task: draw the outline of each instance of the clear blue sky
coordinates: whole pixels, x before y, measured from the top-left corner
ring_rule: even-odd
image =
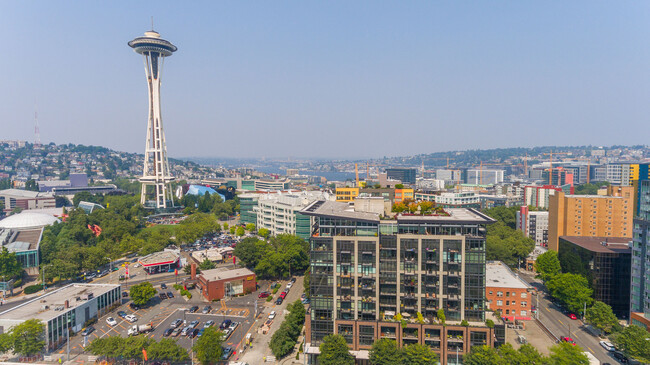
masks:
[[[147,110],[146,89],[142,59],[125,44],[150,28],[150,17],[154,15],[155,29],[180,48],[165,64],[162,92],[164,122],[170,156],[285,157],[384,157],[462,149],[546,145],[575,145],[648,144],[650,108],[650,1],[346,1],[321,2],[218,1],[3,1],[0,5],[0,139],[33,139],[34,103],[37,107],[43,142],[94,144],[137,153],[144,150]]]

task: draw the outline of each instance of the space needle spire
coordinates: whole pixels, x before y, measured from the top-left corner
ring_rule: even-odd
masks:
[[[173,196],[170,183],[174,180],[170,170],[167,155],[166,144],[161,113],[160,91],[162,70],[165,57],[171,56],[177,49],[172,43],[161,38],[159,33],[153,30],[145,32],[144,37],[138,37],[127,43],[135,52],[143,56],[148,87],[149,107],[143,174],[139,180],[142,184],[141,203],[148,207],[147,198],[148,187],[152,186],[155,200],[153,205],[157,209],[164,209],[173,206]]]

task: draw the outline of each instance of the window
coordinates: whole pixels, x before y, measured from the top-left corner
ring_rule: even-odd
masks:
[[[527,298],[527,293],[526,292],[522,292],[521,294],[521,298]]]
[[[514,297],[516,296],[516,293],[514,292],[511,293],[513,298]]]
[[[526,307],[527,306],[527,302],[526,301],[522,301],[521,304],[522,307]]]
[[[489,291],[489,295],[492,295],[493,293],[493,291]]]
[[[503,304],[502,300],[497,300],[497,306],[502,306]]]
[[[516,310],[512,310],[512,315],[516,315]]]
[[[525,310],[521,310],[520,313],[522,316],[526,316],[527,315],[527,311]]]
[[[506,293],[506,297],[509,297],[509,294],[511,293],[507,292]]]
[[[510,301],[506,301],[506,305],[510,305]]]
[[[512,302],[512,305],[516,305],[516,301],[514,299]]]
[[[502,297],[503,296],[503,292],[498,291],[497,293],[497,297]]]
[[[511,311],[508,309],[506,309],[506,314],[511,314],[509,312]]]

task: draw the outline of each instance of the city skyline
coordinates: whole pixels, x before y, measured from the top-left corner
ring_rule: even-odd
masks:
[[[154,28],[174,43],[183,44],[180,54],[171,60],[175,72],[165,77],[164,110],[170,157],[275,157],[290,156],[334,158],[396,156],[466,149],[521,146],[643,144],[642,130],[649,108],[647,104],[650,54],[644,44],[649,27],[644,20],[650,7],[646,4],[573,3],[569,4],[403,4],[394,2],[287,6],[266,7],[264,3],[230,4],[199,3],[180,7],[170,2],[130,4],[123,2],[108,5],[35,2],[6,4],[0,15],[0,38],[13,55],[2,59],[4,88],[0,92],[0,116],[3,120],[3,138],[34,140],[34,108],[38,110],[42,142],[95,144],[124,151],[141,153],[147,112],[140,102],[147,93],[141,82],[141,68],[123,42],[150,26],[150,16],[154,16]]]

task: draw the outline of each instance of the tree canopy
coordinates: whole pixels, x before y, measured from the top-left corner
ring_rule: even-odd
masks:
[[[524,262],[525,258],[532,252],[535,246],[534,240],[526,236],[520,231],[514,229],[500,222],[498,222],[487,227],[486,250],[486,256],[488,260],[495,260],[502,261],[512,267],[517,266],[518,263]]]
[[[631,325],[626,327],[621,331],[612,336],[612,339],[617,348],[623,351],[627,356],[643,363],[650,363],[650,340],[646,340],[650,337],[650,333],[644,328],[635,325]]]
[[[223,333],[219,331],[214,327],[208,327],[204,332],[202,336],[198,338],[197,342],[192,349],[196,352],[197,359],[203,364],[206,365],[219,362],[222,354]]]
[[[145,336],[129,337],[125,338],[118,336],[107,336],[93,340],[88,346],[84,349],[95,356],[102,356],[114,359],[121,358],[142,361],[143,357],[142,349],[146,349],[148,360],[173,361],[185,361],[189,359],[187,351],[174,340],[168,338],[164,338],[159,341]]]
[[[535,263],[535,267],[541,279],[546,282],[555,276],[561,273],[561,268],[559,259],[556,251],[549,250],[544,253],[538,256]]]
[[[236,245],[234,252],[235,256],[239,259],[242,265],[253,270],[259,277],[266,278],[276,278],[287,277],[296,272],[303,272],[309,267],[309,246],[307,242],[297,236],[288,234],[282,234],[273,237],[266,241],[251,237],[246,238]]]
[[[210,213],[195,213],[182,221],[176,228],[176,237],[179,241],[187,243],[192,243],[208,233],[220,231],[221,228],[215,215]]]
[[[4,337],[5,346],[10,343],[14,352],[25,356],[29,356],[37,354],[44,350],[45,342],[45,325],[40,320],[34,319],[29,319],[11,328],[8,334],[8,338]]]
[[[547,288],[552,296],[562,302],[567,309],[574,313],[581,313],[585,304],[588,306],[592,303],[593,299],[591,297],[593,290],[589,288],[587,280],[578,274],[564,273],[555,276],[546,283]]]
[[[617,317],[613,314],[612,307],[600,301],[595,301],[593,305],[587,309],[585,317],[586,321],[590,323],[595,327],[605,332],[606,333],[610,333],[614,330],[620,328]]]
[[[0,254],[0,278],[4,277],[5,280],[9,280],[12,278],[17,278],[21,276],[23,271],[22,266],[18,260],[16,253],[10,253],[6,247],[2,247]]]
[[[155,290],[150,282],[143,282],[138,284],[131,286],[129,293],[132,300],[134,304],[139,305],[145,305],[156,295],[157,291]]]
[[[506,343],[497,349],[487,346],[476,346],[472,347],[471,351],[463,357],[463,364],[468,365],[545,365],[549,364],[558,365],[588,365],[589,363],[587,356],[583,354],[582,349],[578,346],[574,346],[568,343],[562,343],[552,346],[550,357],[544,357],[532,346],[528,344],[522,345],[519,349],[515,350],[511,344]]]
[[[305,320],[306,311],[303,304],[299,300],[288,305],[289,314],[285,318],[279,329],[274,333],[269,344],[269,346],[274,356],[280,358],[288,354],[293,350]]]
[[[323,341],[319,347],[320,352],[319,363],[323,365],[355,365],[355,358],[349,351],[347,343],[344,336],[332,334],[324,337]]]

